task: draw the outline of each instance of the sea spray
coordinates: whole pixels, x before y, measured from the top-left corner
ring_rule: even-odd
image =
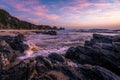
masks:
[[[18,57],[18,59],[23,59],[30,58],[42,55],[43,56],[47,56],[52,53],[63,54],[67,51],[69,47],[64,47],[57,49],[59,48],[53,49],[48,49],[46,50],[38,47],[33,43],[29,41],[23,43],[27,45],[28,45],[29,48],[25,50],[23,54],[25,55]]]

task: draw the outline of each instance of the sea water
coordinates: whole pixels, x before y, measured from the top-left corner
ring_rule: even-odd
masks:
[[[27,56],[32,57],[38,56],[39,55],[46,56],[51,53],[55,53],[62,54],[66,53],[66,51],[67,51],[69,47],[84,46],[84,42],[87,40],[90,40],[92,37],[93,33],[83,32],[79,32],[67,30],[63,30],[61,31],[57,31],[58,34],[56,35],[50,35],[40,34],[30,33],[25,35],[25,40],[26,38],[25,44],[26,42],[29,46],[30,43],[35,44],[30,46],[34,47],[33,46],[35,47],[36,45],[37,50],[35,52],[31,50],[26,51],[28,54]],[[116,35],[118,34],[108,33],[100,33],[98,34],[111,35]],[[25,58],[25,56],[23,57],[21,58]],[[30,53],[30,56],[29,54]]]

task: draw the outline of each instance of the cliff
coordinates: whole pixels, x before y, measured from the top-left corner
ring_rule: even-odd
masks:
[[[2,9],[0,9],[0,29],[56,29],[54,30],[58,29],[56,26],[52,27],[48,25],[36,25],[26,21],[23,21],[13,16],[6,11]],[[65,29],[63,28],[58,28],[61,29]]]

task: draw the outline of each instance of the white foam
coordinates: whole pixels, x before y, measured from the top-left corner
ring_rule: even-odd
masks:
[[[30,50],[26,51],[28,53],[26,55],[18,57],[18,59],[22,59],[21,60],[23,59],[35,57],[40,55],[45,56],[47,56],[52,53],[63,54],[67,51],[69,47],[65,47],[58,49],[54,49],[44,50],[40,50],[34,53],[34,52]]]
[[[86,41],[89,37],[90,40],[90,37],[87,36],[91,35],[93,34],[84,33],[72,32],[66,31],[68,32],[61,31],[63,32],[58,32],[58,35],[54,36],[48,35],[38,34],[34,34],[26,35],[26,40],[28,40],[24,43],[27,44],[30,48],[30,49],[25,51],[24,53],[26,54],[25,56],[21,56],[22,59],[30,57],[34,57],[39,55],[46,56],[50,54],[50,53],[54,53],[63,54],[66,52],[69,47],[74,46],[80,45],[84,44],[80,42],[84,42],[85,39]]]

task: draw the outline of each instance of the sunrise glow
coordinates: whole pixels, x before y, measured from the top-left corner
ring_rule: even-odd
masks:
[[[35,24],[43,24],[59,26],[67,28],[109,28],[114,29],[112,28],[119,29],[120,29],[120,0],[0,0],[0,8],[7,10],[11,15],[15,16],[20,19],[23,20],[25,20],[31,22]]]

